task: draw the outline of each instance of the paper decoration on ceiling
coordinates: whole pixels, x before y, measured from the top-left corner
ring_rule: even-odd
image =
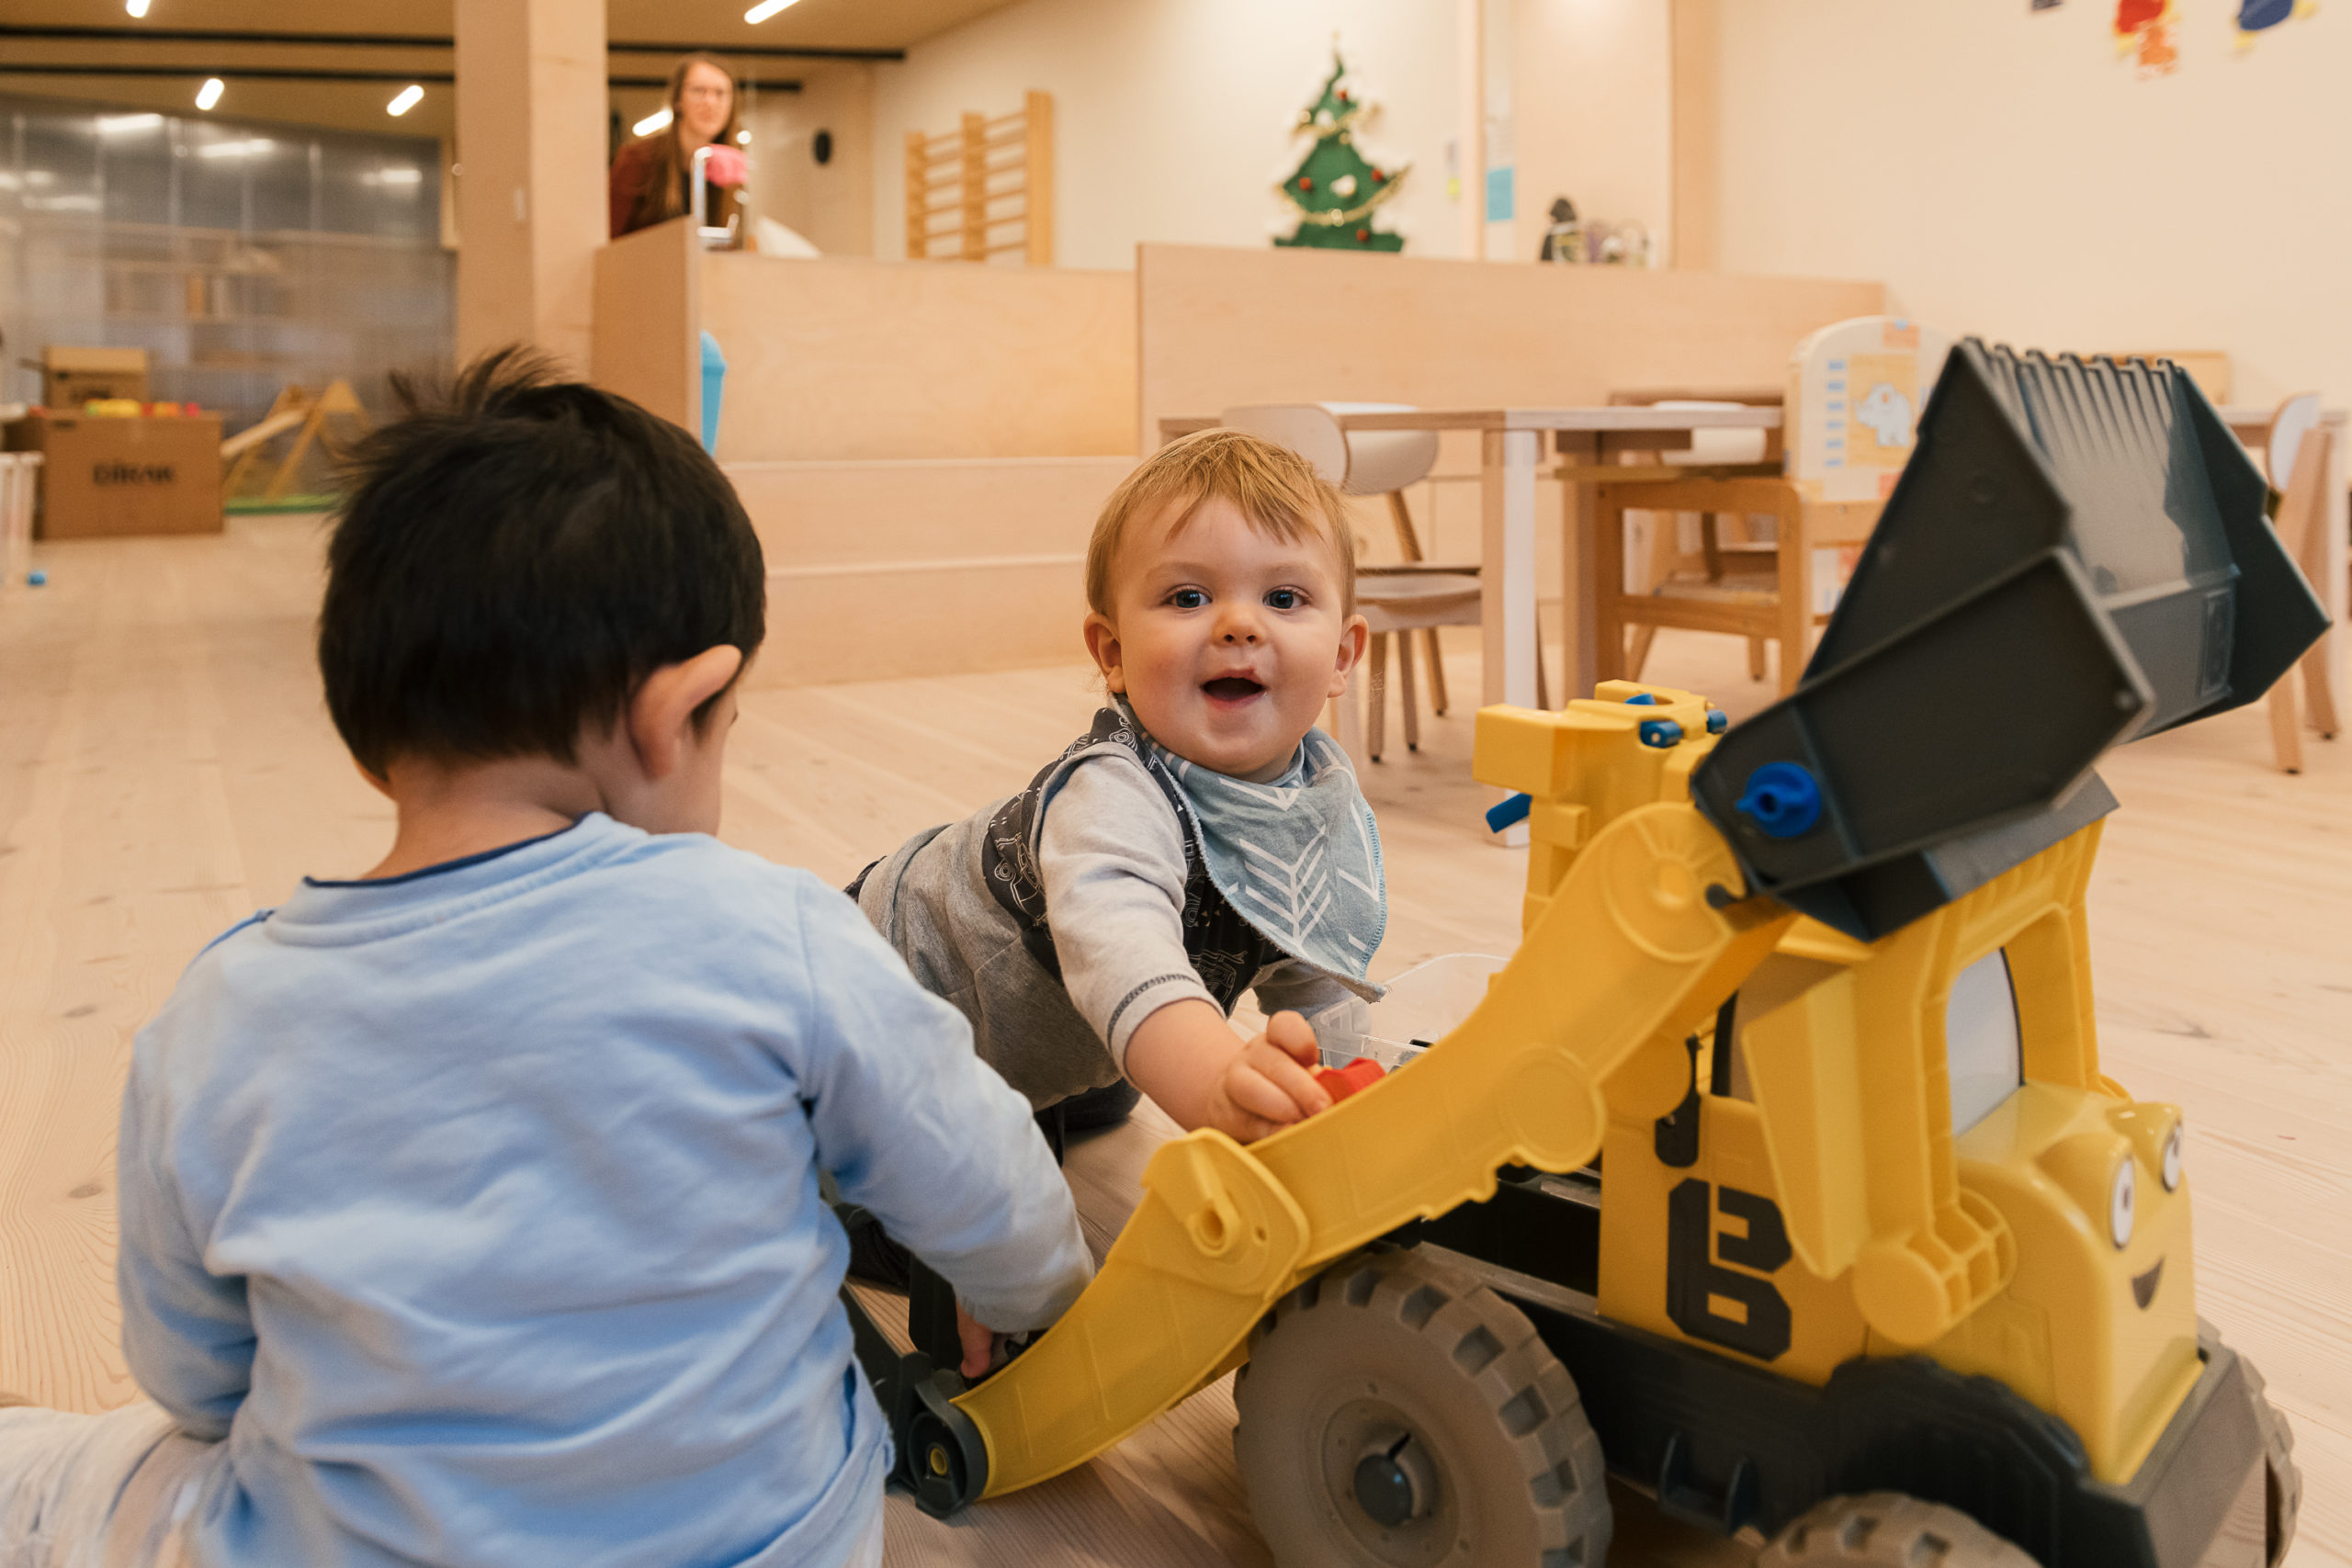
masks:
[[[1317,98],[1304,110],[1293,130],[1314,138],[1305,158],[1274,186],[1297,221],[1293,232],[1274,237],[1275,245],[1396,253],[1403,247],[1404,235],[1380,230],[1375,214],[1401,185],[1410,166],[1366,153],[1356,141],[1356,132],[1374,113],[1374,107],[1343,83],[1346,71],[1335,40],[1331,71]]]
[[[2177,0],[2117,0],[2113,32],[2118,57],[2135,57],[2139,74],[2144,79],[2174,73],[2177,67],[2176,31],[2177,14]]]
[[[2251,49],[2257,34],[2277,27],[2294,17],[2308,17],[2317,10],[2316,0],[2239,0],[2235,20],[2236,29],[2235,47],[2241,51]]]

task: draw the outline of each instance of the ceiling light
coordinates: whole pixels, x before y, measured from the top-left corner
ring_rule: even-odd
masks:
[[[421,185],[422,170],[413,166],[387,166],[362,176],[367,182],[388,186],[405,186]]]
[[[419,103],[424,96],[424,88],[418,85],[411,85],[403,89],[388,104],[387,112],[395,118],[403,115]]]
[[[197,149],[198,156],[209,159],[247,156],[272,151],[276,143],[267,138],[252,138],[243,140],[215,142],[199,145]]]
[[[748,23],[755,24],[763,22],[796,3],[796,0],[762,0],[744,13],[744,20]]]
[[[161,127],[164,118],[160,113],[137,113],[135,114],[98,116],[96,120],[96,127],[102,135],[111,135],[130,133]]]
[[[148,14],[150,0],[126,0],[126,10],[132,18],[142,18]]]
[[[200,110],[209,111],[218,104],[225,89],[225,84],[217,76],[206,80],[198,90],[196,98],[196,105]]]
[[[650,135],[663,129],[672,123],[673,116],[671,109],[665,107],[638,122],[631,128],[634,135],[640,136]]]

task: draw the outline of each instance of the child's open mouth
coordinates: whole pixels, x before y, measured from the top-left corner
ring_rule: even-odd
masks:
[[[1248,677],[1230,676],[1215,679],[1204,683],[1203,690],[1213,700],[1223,702],[1240,702],[1260,694],[1265,690],[1262,683]]]

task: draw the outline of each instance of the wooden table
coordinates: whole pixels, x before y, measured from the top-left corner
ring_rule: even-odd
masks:
[[[1566,405],[1549,408],[1417,409],[1408,412],[1340,415],[1342,430],[1475,430],[1482,433],[1482,561],[1489,590],[1482,595],[1483,703],[1536,706],[1536,479],[1544,476],[1563,480],[1563,699],[1589,694],[1595,680],[1592,489],[1596,485],[1686,477],[1679,466],[1624,464],[1625,455],[1689,449],[1696,429],[1755,429],[1769,432],[1766,457],[1777,463],[1782,411],[1762,406],[1707,409]],[[1215,418],[1161,420],[1162,441],[1216,424]],[[1555,469],[1544,467],[1551,454],[1560,460]]]

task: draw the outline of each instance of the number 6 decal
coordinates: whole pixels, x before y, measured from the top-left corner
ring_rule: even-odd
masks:
[[[1767,1277],[1790,1260],[1792,1251],[1780,1211],[1770,1198],[1726,1187],[1712,1190],[1708,1182],[1693,1179],[1682,1181],[1670,1192],[1667,1287],[1668,1317],[1688,1335],[1765,1361],[1787,1351],[1792,1340],[1792,1314],[1787,1303]],[[1717,1205],[1724,1214],[1746,1222],[1746,1236],[1717,1233],[1713,1215]],[[1717,1301],[1732,1305],[1734,1312],[1718,1311]]]

